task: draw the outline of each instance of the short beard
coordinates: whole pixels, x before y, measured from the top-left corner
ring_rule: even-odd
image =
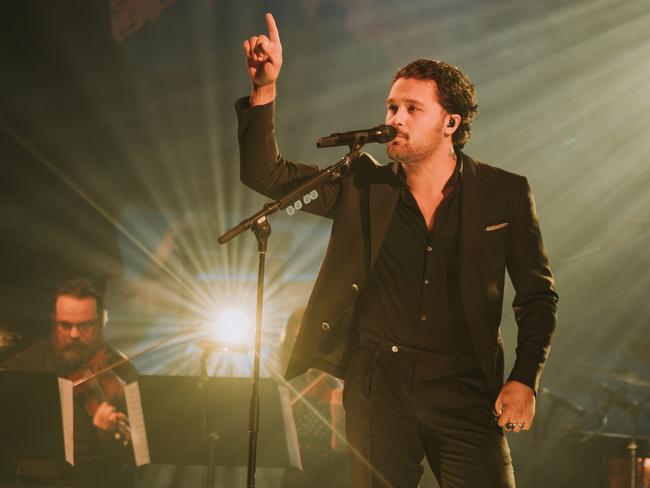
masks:
[[[86,363],[92,356],[94,352],[83,343],[73,343],[57,351],[69,368],[74,369]]]
[[[430,155],[423,151],[414,150],[412,147],[397,147],[388,145],[387,150],[387,154],[392,161],[398,162],[404,164],[416,164],[426,159]]]
[[[432,137],[432,141],[437,141],[426,145],[420,145],[415,147],[410,144],[410,137],[405,140],[406,145],[393,145],[389,142],[387,146],[387,153],[390,159],[397,162],[408,165],[417,164],[430,158],[439,148],[441,136],[443,130],[442,125],[442,117],[439,126],[435,128]]]

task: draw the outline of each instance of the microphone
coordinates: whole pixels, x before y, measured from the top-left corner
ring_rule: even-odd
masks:
[[[318,139],[317,146],[319,148],[350,145],[357,143],[363,144],[376,142],[383,143],[389,142],[396,137],[397,131],[393,126],[382,124],[370,129],[338,133],[334,133],[328,136]]]

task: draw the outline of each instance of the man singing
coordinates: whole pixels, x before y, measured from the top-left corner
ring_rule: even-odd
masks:
[[[317,189],[319,196],[303,209],[334,220],[329,246],[307,307],[286,374],[288,380],[313,367],[345,379],[344,397],[347,436],[351,447],[354,488],[385,487],[416,488],[422,474],[421,461],[425,455],[442,487],[515,487],[514,474],[504,430],[529,430],[534,414],[536,392],[555,326],[557,295],[540,232],[532,194],[525,178],[476,161],[463,153],[477,109],[474,85],[460,69],[444,62],[419,59],[396,72],[386,102],[386,124],[394,126],[398,134],[386,147],[392,163],[382,167],[366,153],[355,159],[344,176]],[[252,86],[251,96],[237,101],[242,182],[269,197],[277,199],[318,171],[317,167],[289,162],[278,153],[274,130],[276,82],[282,65],[282,49],[275,20],[267,13],[268,35],[254,36],[243,42]],[[503,384],[503,349],[499,331],[506,268],[516,291],[513,307],[518,326],[516,361],[507,381]]]
[[[118,378],[110,373],[79,387],[75,387],[74,398],[74,468],[67,465],[22,460],[18,468],[18,476],[22,486],[61,486],[77,488],[125,488],[133,485],[134,472],[132,461],[133,453],[129,440],[122,384]],[[32,371],[55,372],[58,376],[77,381],[118,362],[123,357],[105,343],[103,333],[105,310],[102,296],[88,279],[79,278],[66,283],[58,289],[54,301],[52,337],[48,340],[37,342],[2,365],[5,369]],[[115,369],[121,380],[133,381],[137,372],[128,362]]]

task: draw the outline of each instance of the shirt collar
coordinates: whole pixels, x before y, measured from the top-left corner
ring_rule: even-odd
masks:
[[[456,165],[454,170],[451,176],[446,184],[444,188],[446,189],[450,187],[460,185],[463,179],[463,170],[464,164],[463,159],[463,153],[459,150],[455,150],[456,158]],[[400,163],[395,163],[397,166],[397,170],[395,174],[396,180],[400,186],[406,187],[406,176],[402,166]]]

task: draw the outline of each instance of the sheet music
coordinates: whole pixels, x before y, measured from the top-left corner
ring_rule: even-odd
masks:
[[[127,414],[129,421],[131,433],[131,438],[135,456],[136,466],[140,466],[151,462],[146,432],[140,392],[137,381],[124,386],[127,408]]]
[[[62,424],[64,441],[65,459],[68,463],[74,466],[74,428],[73,395],[73,382],[63,378],[58,378],[58,382],[61,408]]]

